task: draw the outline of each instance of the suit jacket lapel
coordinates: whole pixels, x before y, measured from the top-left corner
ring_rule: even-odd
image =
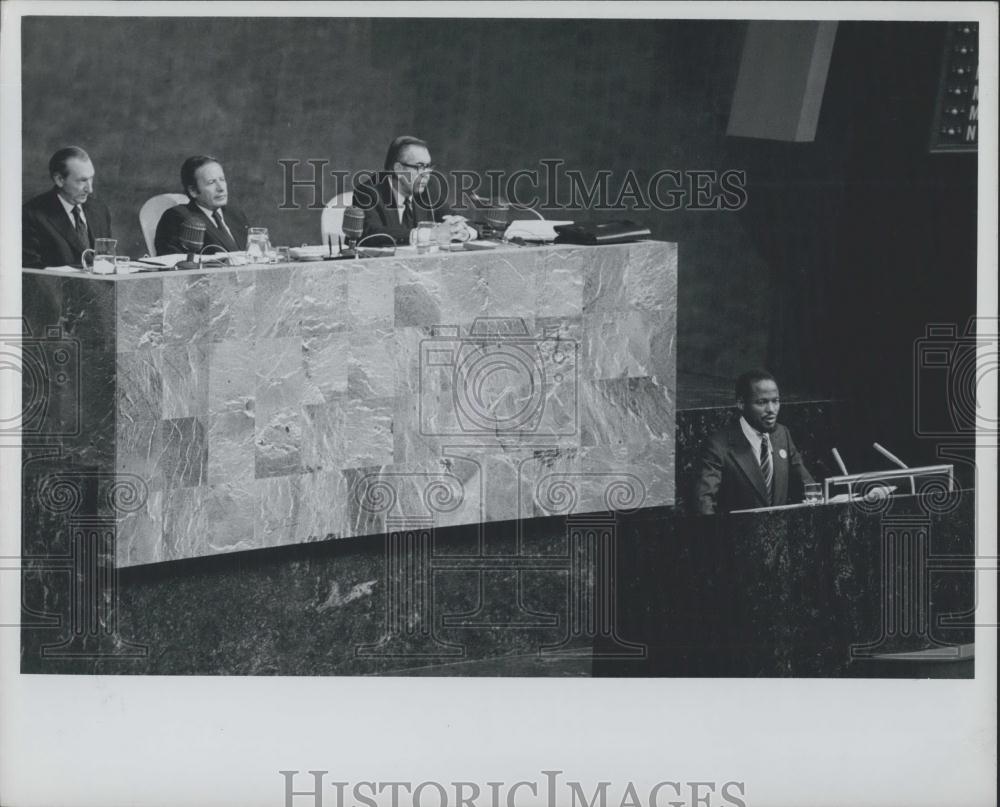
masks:
[[[768,496],[766,492],[758,458],[754,456],[751,446],[740,428],[736,426],[729,434],[730,446],[735,462],[753,486],[762,504],[770,504]]]
[[[224,207],[222,213],[228,231],[224,228],[214,227],[221,242],[227,251],[237,251],[240,249],[232,233],[233,223],[226,218],[226,212]],[[215,226],[213,220],[213,227]]]
[[[377,187],[381,200],[384,213],[384,219],[383,224],[397,227],[401,226],[401,222],[398,210],[396,197],[392,185],[391,175],[386,175],[380,182]]]
[[[88,233],[90,238],[90,242],[89,246],[93,248],[95,239],[99,237],[106,238],[111,238],[111,233],[105,230],[104,225],[103,218],[99,216],[91,199],[89,197],[87,201],[83,206],[84,213],[87,218]]]
[[[787,500],[788,478],[788,458],[786,433],[781,427],[771,435],[773,452],[773,500],[775,504],[784,504]],[[785,451],[785,457],[781,456],[781,451]]]
[[[386,217],[391,220],[382,223],[397,226],[402,226],[399,216],[396,199],[390,176],[386,176],[378,185],[378,191],[382,200],[382,205]],[[434,211],[429,205],[425,197],[411,196],[411,206],[414,225],[424,221],[436,221]]]
[[[193,199],[188,205],[188,208],[194,212],[206,225],[206,235],[210,235],[214,242],[220,244],[228,251],[237,251],[238,247],[233,239],[229,234],[217,227],[213,218],[206,215]],[[206,244],[210,240],[206,237]]]
[[[436,222],[435,211],[429,204],[425,196],[418,199],[414,198],[413,206],[415,222],[419,223],[425,221]]]
[[[77,233],[58,198],[57,191],[52,190],[49,205],[49,218],[54,227],[75,250],[76,252],[81,253],[86,249],[91,248],[91,244],[85,244],[79,237]],[[90,230],[90,224],[88,219],[88,230]]]

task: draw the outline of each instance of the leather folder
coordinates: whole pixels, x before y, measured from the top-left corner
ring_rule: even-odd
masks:
[[[620,220],[600,223],[577,223],[566,225],[558,225],[554,227],[557,234],[555,243],[593,245],[626,243],[642,239],[649,238],[651,234],[649,229],[631,220]]]

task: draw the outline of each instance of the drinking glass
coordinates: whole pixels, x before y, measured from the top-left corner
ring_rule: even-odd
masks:
[[[116,255],[114,262],[116,274],[130,274],[136,271],[132,268],[130,256],[124,256]]]
[[[420,222],[411,232],[411,243],[416,246],[418,254],[425,254],[431,251],[432,244],[435,244],[434,237],[434,223],[430,222]]]
[[[823,499],[822,489],[820,483],[806,483],[804,487],[805,497],[805,503],[814,504],[822,503]]]
[[[267,228],[259,227],[251,227],[248,231],[246,254],[248,264],[258,264],[268,262],[268,255],[270,246]]]
[[[291,259],[289,246],[278,246],[273,248],[273,260],[277,263],[288,263]]]
[[[445,251],[449,249],[452,237],[452,228],[450,224],[446,223],[439,223],[434,228],[434,240],[440,250]]]

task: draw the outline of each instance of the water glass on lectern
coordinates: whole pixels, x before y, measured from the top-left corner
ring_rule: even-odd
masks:
[[[81,261],[84,270],[96,274],[113,274],[115,270],[115,261],[117,240],[108,238],[96,238],[94,248],[85,250],[82,254]],[[91,259],[88,264],[88,255]]]
[[[411,244],[415,245],[417,250],[418,254],[425,254],[431,251],[432,245],[436,244],[434,228],[436,228],[433,222],[419,222],[415,228],[411,231]]]
[[[248,231],[246,255],[248,264],[259,264],[268,262],[270,249],[269,236],[267,228],[261,227],[250,227]]]

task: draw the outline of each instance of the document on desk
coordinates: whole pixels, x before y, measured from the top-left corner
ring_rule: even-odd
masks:
[[[140,259],[143,264],[155,265],[164,268],[172,268],[181,261],[185,260],[187,256],[182,253],[174,253],[176,254],[160,255],[154,257]]]

